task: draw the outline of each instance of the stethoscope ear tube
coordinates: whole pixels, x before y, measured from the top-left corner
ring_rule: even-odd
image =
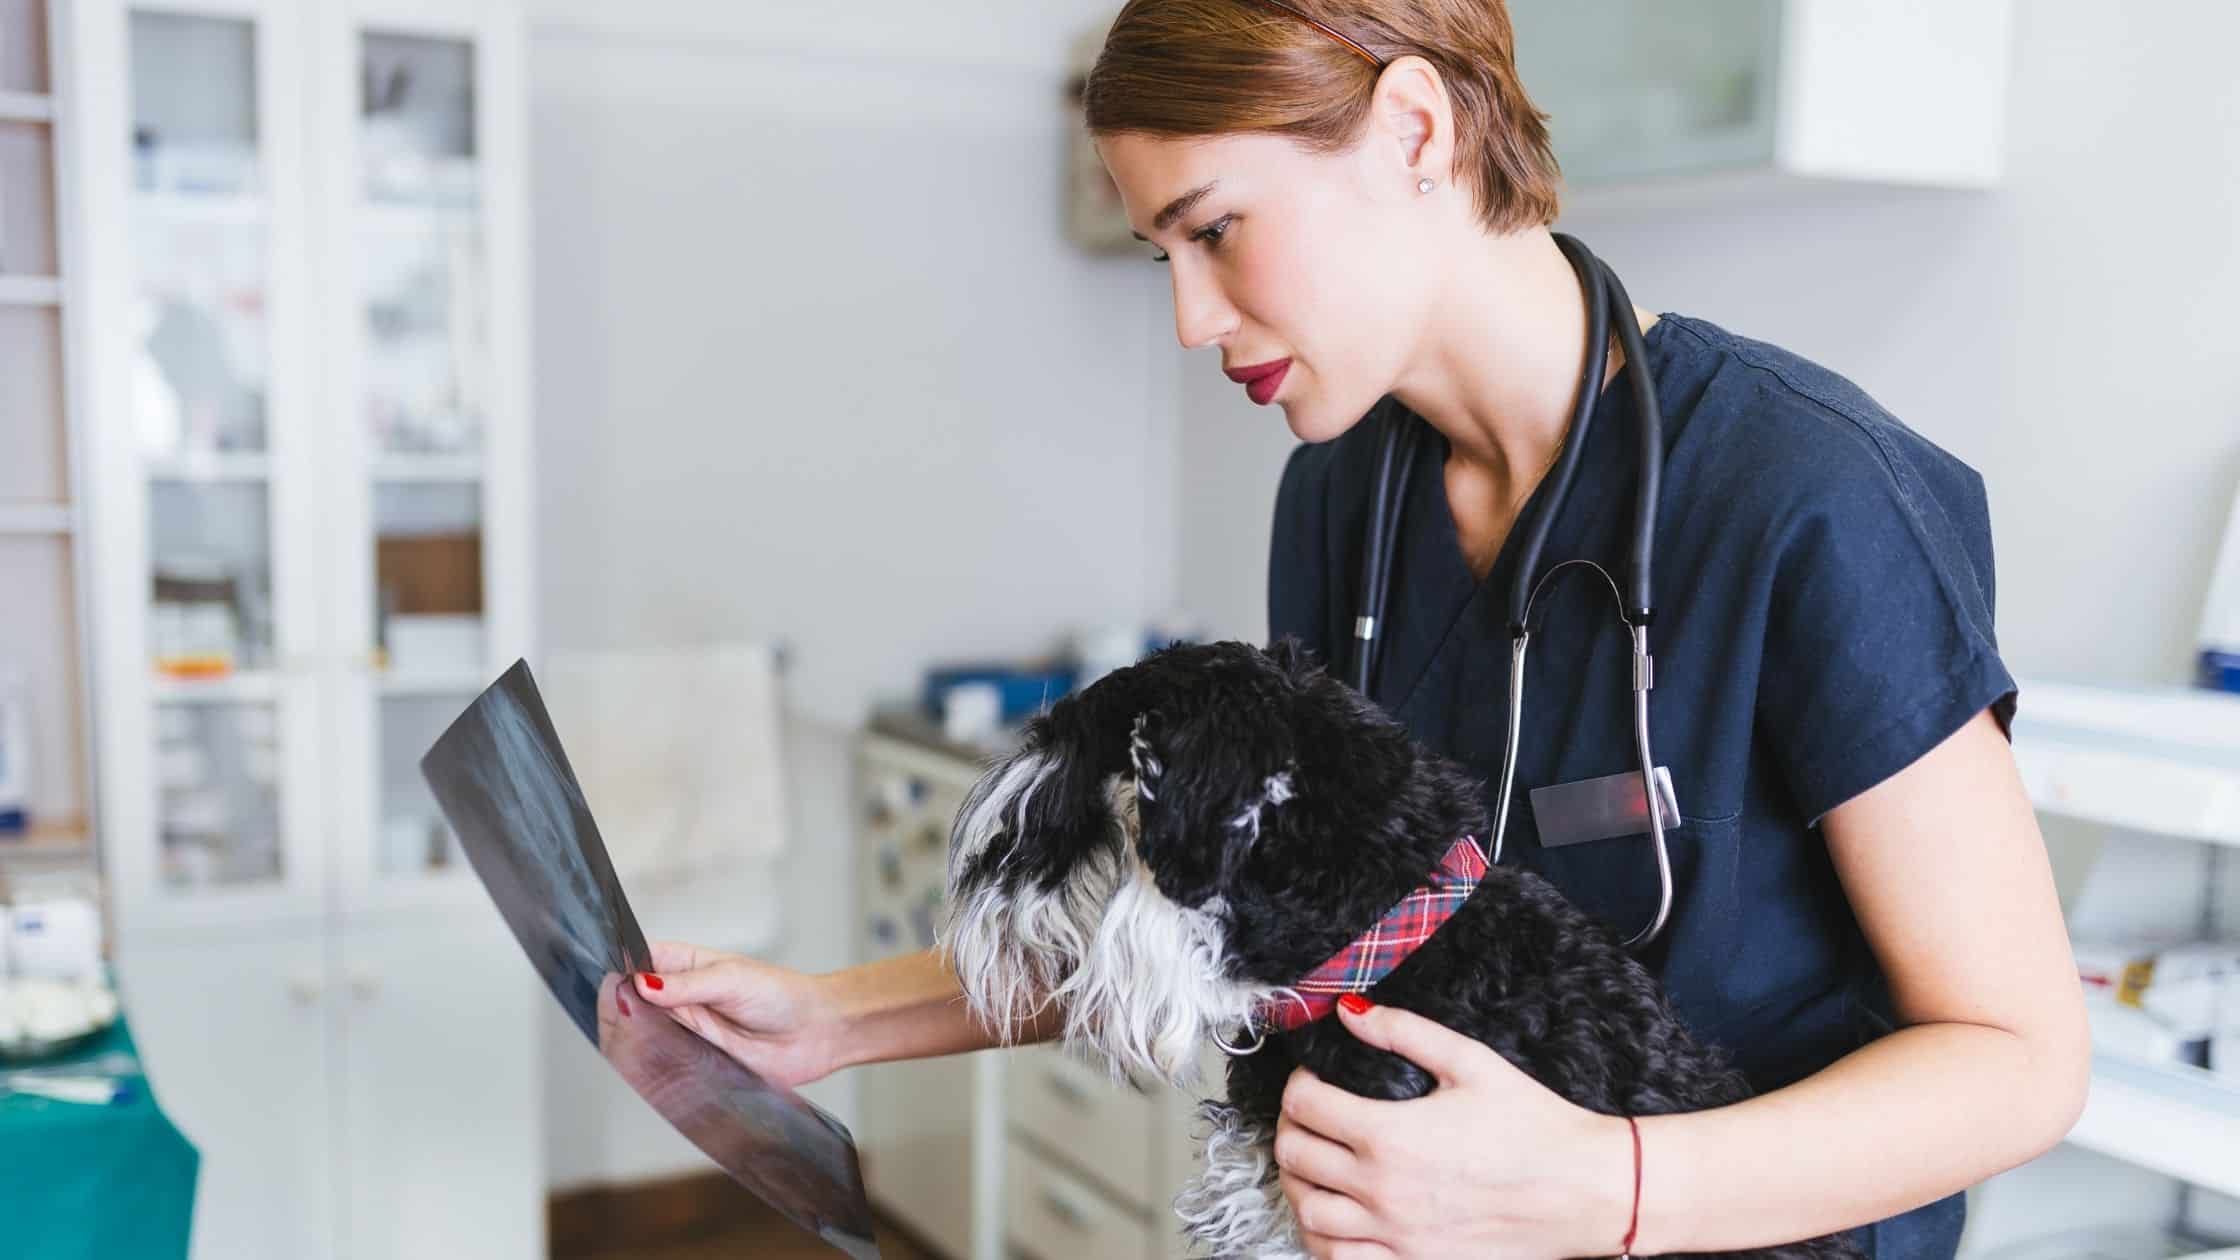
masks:
[[[1627,372],[1635,403],[1640,451],[1637,463],[1637,496],[1624,593],[1625,619],[1634,626],[1648,626],[1653,619],[1652,547],[1659,500],[1664,444],[1661,415],[1643,339],[1628,294],[1614,272],[1598,259],[1592,260],[1607,298],[1605,305],[1619,313],[1615,321],[1618,337],[1629,365],[1640,365]]]
[[[1509,630],[1513,639],[1528,635],[1527,615],[1539,562],[1556,515],[1552,509],[1565,502],[1583,452],[1607,363],[1609,303],[1603,299],[1608,287],[1600,282],[1601,264],[1582,243],[1564,233],[1551,234],[1577,273],[1587,315],[1587,347],[1572,419],[1557,466],[1550,474],[1555,480],[1541,497],[1545,506],[1527,525],[1513,578],[1509,606]]]
[[[1388,409],[1382,418],[1376,487],[1371,506],[1370,543],[1364,563],[1363,614],[1355,620],[1355,690],[1369,696],[1389,591],[1391,564],[1406,500],[1405,472],[1412,467],[1420,432],[1409,415],[1395,406]],[[1396,466],[1403,472],[1400,486],[1395,489],[1393,471]]]

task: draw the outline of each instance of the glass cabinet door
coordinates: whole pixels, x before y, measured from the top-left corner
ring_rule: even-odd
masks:
[[[495,674],[485,575],[486,428],[494,413],[491,286],[485,246],[480,41],[472,25],[445,29],[417,19],[392,26],[362,12],[336,40],[355,84],[347,162],[330,171],[330,188],[355,272],[353,326],[342,349],[349,448],[355,452],[363,521],[344,571],[363,575],[347,604],[357,620],[343,634],[364,646],[370,689],[360,702],[369,743],[360,755],[369,776],[346,831],[356,837],[349,894],[357,902],[425,896],[427,882],[465,873],[464,857],[420,775],[419,759]]]
[[[127,428],[143,476],[146,645],[156,852],[143,877],[159,899],[189,901],[215,894],[302,892],[313,878],[286,845],[291,732],[304,729],[304,696],[282,661],[297,632],[282,611],[292,567],[281,553],[274,372],[275,235],[272,116],[288,107],[266,100],[277,32],[258,16],[168,9],[126,13],[130,100],[127,173],[132,287]]]
[[[1536,106],[1548,115],[1551,141],[1568,183],[1576,185],[1770,163],[1774,147],[1781,0],[1693,0],[1685,4],[1640,3],[1635,0],[1511,0],[1519,72]]]

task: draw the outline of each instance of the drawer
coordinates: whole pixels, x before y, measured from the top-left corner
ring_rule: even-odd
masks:
[[[1085,1182],[1068,1174],[1053,1158],[1024,1141],[1011,1141],[1005,1159],[1006,1234],[1011,1252],[1041,1260],[1145,1260],[1152,1255],[1152,1228],[1143,1218]]]
[[[1166,1205],[1173,1189],[1159,1185],[1155,1147],[1166,1089],[1147,1096],[1111,1082],[1103,1072],[1068,1057],[1054,1043],[1024,1047],[1005,1067],[1009,1124],[1057,1152],[1128,1205],[1145,1210]]]

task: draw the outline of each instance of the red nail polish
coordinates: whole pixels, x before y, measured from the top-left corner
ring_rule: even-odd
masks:
[[[650,973],[640,973],[640,977],[649,989],[659,991],[664,988],[664,981],[657,975]]]
[[[1364,1014],[1371,1009],[1372,1003],[1356,993],[1349,992],[1341,995],[1338,999],[1339,1004],[1348,1012],[1357,1015]]]
[[[616,994],[617,1003],[620,1014],[626,1017],[630,1016],[632,1012],[626,998],[621,991],[617,989]]]

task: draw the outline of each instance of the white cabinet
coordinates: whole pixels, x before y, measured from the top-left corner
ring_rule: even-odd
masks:
[[[544,1256],[536,1049],[527,1037],[535,994],[529,973],[493,911],[484,917],[344,929],[330,941],[308,933],[255,931],[170,943],[123,940],[116,967],[154,1090],[167,1112],[201,1154],[192,1251],[197,1260],[322,1257],[374,1260],[454,1254],[531,1260]]]
[[[417,759],[447,721],[530,642],[519,12],[508,2],[196,0],[146,8],[111,2],[75,6],[92,337],[87,424],[95,489],[93,552],[102,612],[96,630],[106,863],[122,917],[140,930],[467,902],[481,896],[417,774]]]
[[[343,1161],[338,1254],[351,1260],[378,1260],[445,1255],[543,1260],[543,1191],[538,1048],[525,1037],[544,993],[494,909],[447,924],[417,924],[393,916],[378,925],[347,927],[341,934],[329,1006],[335,1028],[337,1148]]]
[[[201,941],[187,949],[119,943],[115,970],[157,1100],[201,1155],[192,1225],[196,1260],[229,1254],[249,1258],[334,1255],[336,1207],[329,1189],[337,1152],[329,1087],[331,1002],[326,962],[317,940],[250,935]]]
[[[1186,1254],[1170,1201],[1194,1171],[1198,1147],[1193,1137],[1195,1099],[1161,1085],[1114,1085],[1103,1072],[1053,1044],[859,1067],[861,1115],[855,1130],[873,1203],[953,1260],[1112,1258],[1116,1260],[1166,1260]],[[930,947],[941,910],[950,824],[986,763],[982,751],[943,743],[926,722],[883,713],[857,744],[854,796],[858,807],[861,904],[857,932],[858,961],[872,961]],[[1205,1088],[1219,1091],[1227,1060],[1209,1045],[1200,1057]]]
[[[512,658],[531,654],[521,9],[516,0],[85,0],[63,7],[81,266],[64,283],[85,335],[80,411],[87,490],[83,534],[92,576],[100,851],[112,905],[120,978],[164,1103],[204,1153],[194,1243],[200,1257],[541,1256],[544,1202],[534,1005],[537,990],[421,782],[416,763],[443,728]]]
[[[1518,66],[1535,104],[1544,112],[1576,208],[1629,205],[1654,191],[1762,188],[1770,181],[1840,181],[1960,187],[1989,187],[2001,175],[2011,22],[2011,0],[1902,0],[1867,5],[1845,0],[1699,0],[1682,6],[1626,0],[1511,0]]]

